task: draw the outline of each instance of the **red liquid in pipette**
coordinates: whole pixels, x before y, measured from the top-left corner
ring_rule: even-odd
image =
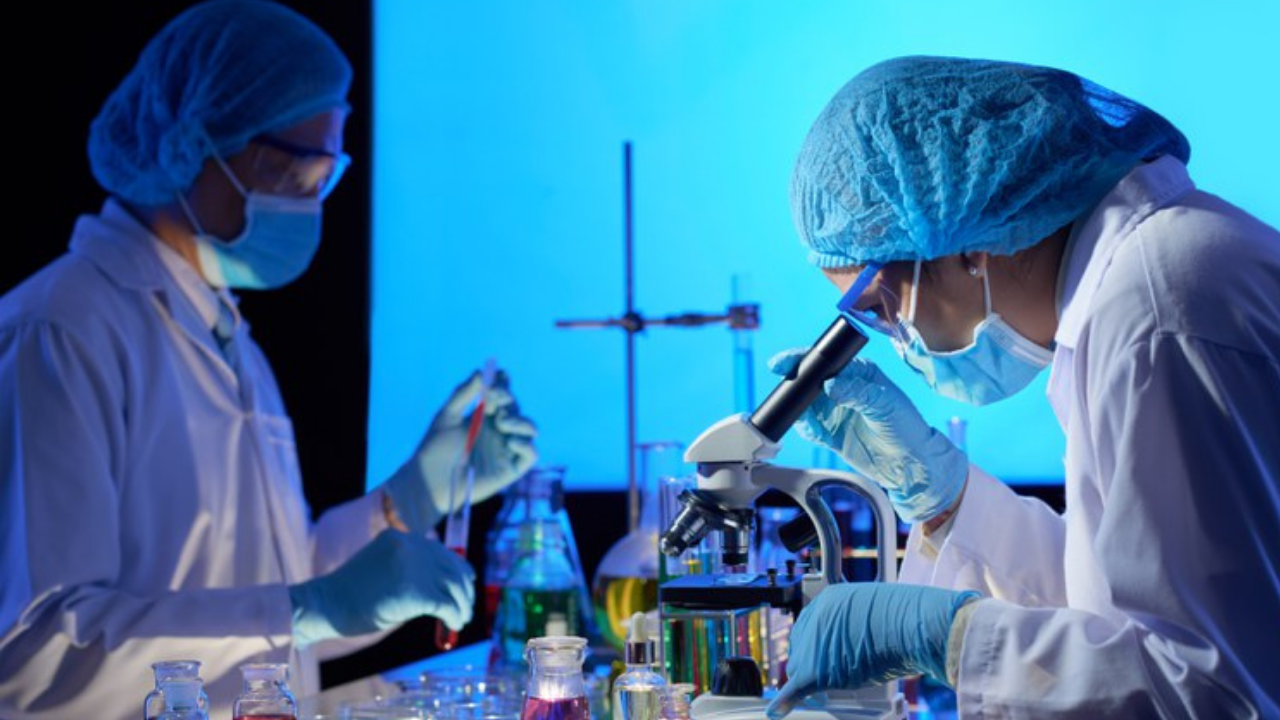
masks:
[[[435,640],[437,649],[444,651],[451,650],[457,647],[459,639],[459,633],[448,628],[443,621],[437,621]],[[458,554],[465,559],[466,555],[465,549],[451,548]]]
[[[586,697],[552,700],[530,697],[525,700],[522,713],[521,720],[590,720],[590,710]]]
[[[487,388],[481,391],[480,397],[470,419],[468,430],[464,446],[464,454],[465,462],[470,463],[471,454],[482,426],[485,406],[485,395]],[[450,629],[442,622],[438,622],[435,635],[436,648],[443,651],[451,650],[458,646],[459,633]],[[465,560],[467,555],[467,550],[465,546],[460,547],[454,546],[449,548]],[[464,502],[470,501],[468,497]]]

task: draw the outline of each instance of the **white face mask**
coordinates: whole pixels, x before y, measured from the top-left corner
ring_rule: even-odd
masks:
[[[179,194],[180,204],[196,231],[195,238],[201,273],[212,286],[248,289],[269,289],[281,287],[296,279],[307,269],[317,250],[321,239],[322,202],[319,197],[296,197],[268,194],[246,190],[222,159],[215,155],[214,159],[246,201],[244,230],[236,238],[224,240],[205,233],[184,198]]]
[[[939,395],[976,405],[983,405],[1009,397],[1027,386],[1052,359],[1053,353],[1022,336],[992,311],[988,276],[983,275],[986,317],[974,328],[972,344],[956,351],[940,352],[930,350],[914,325],[921,266],[921,261],[917,260],[914,269],[912,293],[907,318],[900,323],[906,338],[894,341],[900,355]]]

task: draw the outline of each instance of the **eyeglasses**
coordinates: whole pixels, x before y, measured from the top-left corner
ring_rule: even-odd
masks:
[[[255,137],[253,143],[291,156],[289,163],[285,168],[269,168],[280,175],[273,190],[275,194],[299,197],[316,197],[323,200],[330,194],[351,162],[351,158],[345,153],[301,146],[269,135]],[[261,152],[254,167],[264,162]]]
[[[897,317],[900,306],[900,302],[896,295],[886,288],[879,285],[872,291],[877,300],[873,305],[864,309],[855,308],[885,265],[873,262],[866,265],[837,304],[838,309],[842,315],[854,322],[891,338],[901,339],[904,334],[900,322],[888,319]],[[874,307],[880,308],[880,313],[875,312]]]

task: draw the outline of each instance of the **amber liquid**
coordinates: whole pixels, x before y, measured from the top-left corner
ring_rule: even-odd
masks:
[[[658,607],[658,590],[659,584],[657,579],[637,577],[618,577],[601,574],[597,576],[592,593],[593,608],[596,622],[604,639],[617,650],[623,650],[627,633],[627,625],[634,613],[651,611]]]
[[[521,720],[590,720],[590,710],[586,697],[578,697],[566,699],[548,700],[532,697],[525,699]]]

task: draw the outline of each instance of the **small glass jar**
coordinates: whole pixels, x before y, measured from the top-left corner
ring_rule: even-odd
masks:
[[[162,685],[172,681],[198,681],[201,662],[193,660],[173,660],[156,662],[151,665],[155,678],[155,687],[144,699],[144,720],[155,720],[163,714],[166,708]],[[198,709],[208,714],[209,701],[201,683],[201,688],[196,699]]]
[[[584,637],[551,636],[529,639],[526,648],[526,658],[529,668],[529,681],[521,718],[525,720],[590,720],[591,716],[582,669],[587,641]]]
[[[245,720],[251,718],[257,720],[297,720],[297,704],[287,685],[288,673],[288,663],[250,663],[239,666],[244,683],[242,692],[233,703],[233,720]]]

